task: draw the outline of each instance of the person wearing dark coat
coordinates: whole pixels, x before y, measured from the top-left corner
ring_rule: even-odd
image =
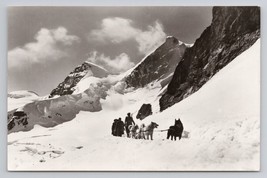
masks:
[[[122,120],[121,119],[120,117],[117,122],[116,133],[117,136],[121,137],[124,133],[124,124]]]
[[[130,114],[131,113],[128,113],[125,119],[125,127],[127,135],[127,137],[130,137],[129,132],[130,134],[129,126],[131,125],[135,125],[135,123],[133,119]]]
[[[114,121],[112,125],[112,134],[113,136],[117,136],[116,131],[118,120],[119,119],[114,119]]]

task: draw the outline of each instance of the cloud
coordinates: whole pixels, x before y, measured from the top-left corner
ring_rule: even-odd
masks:
[[[156,21],[154,26],[150,26],[148,27],[148,31],[145,31],[137,35],[135,38],[139,45],[139,47],[138,48],[141,53],[145,54],[148,52],[150,52],[156,48],[164,42],[166,38],[166,35],[163,30],[163,26],[159,23],[157,22]]]
[[[95,40],[101,42],[109,42],[114,43],[114,44],[123,42],[129,40],[135,40],[138,44],[138,49],[140,53],[145,54],[152,51],[153,50],[161,44],[163,43],[166,37],[162,24],[157,21],[152,25],[149,25],[145,31],[142,30],[133,26],[133,21],[129,19],[126,19],[118,17],[115,17],[111,18],[106,18],[102,20],[100,29],[96,29],[91,31],[89,35],[89,40]]]
[[[100,29],[94,30],[91,31],[90,36],[92,39],[104,42],[106,41],[110,41],[113,43],[119,43],[130,39],[135,37],[139,31],[139,30],[132,27],[132,20],[128,19],[127,19],[116,17],[112,18],[107,18],[102,20],[101,27]]]
[[[17,67],[18,68],[29,65],[37,63],[43,63],[47,61],[53,61],[58,60],[66,56],[67,56],[67,54],[66,50],[64,50],[66,47],[71,45],[76,42],[79,42],[79,38],[76,36],[67,34],[67,30],[63,27],[59,27],[56,29],[49,29],[43,28],[39,30],[35,36],[35,42],[31,42],[26,44],[22,47],[17,47],[9,51],[8,52],[8,67],[11,68]]]
[[[126,71],[131,68],[135,65],[134,63],[130,61],[130,57],[125,53],[122,53],[114,58],[115,59],[112,59],[108,56],[103,55],[105,54],[100,54],[96,51],[94,51],[89,54],[88,61],[94,63],[103,67],[109,71],[110,73],[117,74]]]

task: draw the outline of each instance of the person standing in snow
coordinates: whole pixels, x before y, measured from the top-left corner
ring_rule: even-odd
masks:
[[[130,134],[129,126],[131,125],[135,125],[135,123],[131,115],[129,114],[131,113],[128,113],[125,119],[125,130],[126,128],[127,137],[130,137],[129,132]]]
[[[116,131],[118,120],[119,119],[114,119],[114,121],[112,125],[112,135],[114,136],[118,136],[116,135]]]
[[[120,117],[117,122],[116,132],[116,136],[117,136],[121,137],[124,133],[124,124],[122,120],[121,119]]]

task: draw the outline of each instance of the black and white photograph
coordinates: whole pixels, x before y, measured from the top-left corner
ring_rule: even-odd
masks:
[[[260,124],[261,40],[260,6],[8,6],[7,11],[7,123],[7,171],[260,171]]]

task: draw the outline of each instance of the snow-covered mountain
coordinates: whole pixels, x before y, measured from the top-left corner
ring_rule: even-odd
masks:
[[[259,7],[214,7],[213,12],[213,19],[211,24],[202,34],[192,47],[179,41],[174,37],[168,37],[162,45],[142,60],[133,68],[121,75],[111,75],[103,68],[94,64],[86,62],[76,68],[50,94],[49,98],[40,98],[29,92],[21,92],[10,93],[8,100],[10,118],[16,110],[24,111],[28,117],[28,123],[24,126],[17,124],[8,132],[8,170],[15,170],[145,170],[251,170],[259,170],[260,132],[260,54]],[[111,136],[111,127],[113,120],[120,117],[123,119],[129,111],[135,117],[139,109],[145,103],[149,103],[152,107],[151,115],[142,120],[135,120],[137,124],[148,124],[152,121],[160,124],[155,132],[153,141],[119,138]],[[184,124],[185,130],[181,141],[177,142],[166,140],[166,131],[179,117]],[[24,104],[13,106],[15,100],[24,102]],[[33,97],[39,98],[34,100],[24,100]]]
[[[12,115],[17,109],[22,110],[27,114],[29,119],[27,127],[24,127],[17,125],[8,132],[29,131],[37,124],[46,127],[52,127],[75,118],[76,114],[82,111],[90,111],[92,112],[99,111],[103,108],[100,103],[100,98],[104,99],[109,93],[116,93],[123,94],[127,91],[127,87],[140,87],[156,81],[163,83],[162,79],[167,78],[167,80],[170,80],[172,74],[184,51],[189,45],[183,43],[172,37],[167,37],[166,41],[157,49],[146,57],[132,69],[132,72],[127,72],[118,76],[108,75],[108,71],[101,67],[87,61],[77,67],[50,93],[49,98],[40,98],[37,100],[23,100],[20,105],[14,105],[14,102],[10,102],[10,107],[9,112],[10,120]],[[139,80],[138,78],[140,73],[142,73],[142,85],[138,86],[139,84],[133,82]],[[146,68],[143,66],[149,66],[150,71],[143,73]],[[165,85],[167,84],[166,79],[165,80]],[[130,86],[130,80],[132,83]]]
[[[168,84],[176,67],[180,61],[184,53],[185,49],[190,47],[191,45],[182,42],[171,36],[166,37],[166,41],[153,52],[149,54],[143,59],[133,68],[121,75],[122,77],[117,77],[113,79],[110,78],[106,79],[109,73],[103,68],[97,65],[90,62],[85,62],[81,65],[77,67],[66,77],[64,81],[59,84],[56,88],[52,90],[49,97],[60,96],[80,93],[88,88],[88,84],[99,84],[104,83],[110,87],[111,82],[113,84],[121,80],[118,85],[127,85],[124,87],[135,87],[133,88],[143,87],[148,84],[152,82],[157,80],[161,80],[162,87]]]
[[[94,112],[99,111],[103,108],[100,103],[100,98],[104,99],[106,97],[108,88],[102,83],[106,80],[111,80],[112,82],[112,77],[106,78],[108,76],[108,72],[103,68],[99,66],[92,63],[86,61],[81,65],[77,67],[67,76],[63,82],[58,85],[58,87],[53,90],[48,97],[38,97],[34,92],[26,91],[21,91],[13,92],[9,93],[8,98],[8,121],[11,121],[13,114],[17,111],[22,111],[26,113],[28,117],[28,121],[27,126],[18,124],[17,125],[15,120],[15,126],[10,129],[9,127],[8,133],[22,131],[28,131],[32,129],[36,124],[40,125],[44,127],[52,127],[67,121],[73,120],[78,112],[83,111],[87,111]]]
[[[23,128],[14,129],[14,131],[25,130],[29,130],[33,128],[34,124],[38,124],[49,127],[73,119],[80,110],[93,111],[99,111],[103,108],[100,103],[100,98],[104,98],[111,92],[122,94],[129,91],[134,91],[145,86],[159,82],[162,89],[165,85],[169,85],[165,93],[166,87],[156,94],[155,99],[163,93],[164,93],[160,100],[160,109],[161,111],[172,105],[198,90],[202,86],[215,74],[235,57],[248,48],[259,38],[259,9],[256,7],[252,8],[218,7],[213,8],[213,18],[212,23],[202,34],[193,47],[178,40],[174,37],[168,36],[165,42],[153,52],[149,54],[142,60],[134,68],[119,76],[112,76],[103,68],[87,61],[77,67],[50,93],[49,97],[54,99],[41,99],[40,101],[30,100],[28,101],[35,101],[34,103],[22,102],[26,106],[20,105],[21,109],[29,113],[31,123],[27,129]],[[62,102],[68,102],[64,106],[74,107],[74,109],[70,109],[62,110],[59,114],[56,111],[58,107],[51,107],[51,103],[55,106],[61,105]],[[66,115],[65,119],[55,122],[52,116],[48,114],[50,112],[54,115]],[[228,11],[235,15],[230,18],[227,15]],[[248,15],[254,16],[249,20],[244,20]],[[9,108],[14,109],[9,114],[10,116],[18,106]],[[48,121],[39,122],[44,118],[49,117]],[[67,96],[62,98],[55,98],[55,96]],[[84,103],[77,106],[77,102],[81,104],[81,100]],[[127,90],[127,88],[135,88],[131,90]],[[158,108],[158,104],[152,107]],[[18,96],[13,93],[12,97]],[[38,105],[42,105],[41,110]],[[138,107],[141,107],[143,103]]]
[[[167,90],[160,100],[160,104],[161,110],[163,110],[182,100],[189,95],[195,92],[200,88],[213,76],[230,62],[237,56],[254,44],[256,40],[260,37],[260,7],[213,7],[213,17],[211,25],[205,29],[205,30],[197,40],[192,48],[186,49],[182,61],[178,64],[171,81],[168,86]]]
[[[79,83],[82,78],[100,78],[107,77],[108,73],[108,71],[100,66],[97,65],[87,61],[82,64],[83,65],[78,66],[65,78],[63,82],[62,82],[54,89],[52,91],[49,96],[49,98],[51,98],[57,95],[59,96],[68,95],[72,94],[75,90],[75,86]]]
[[[99,112],[81,112],[76,115],[75,119],[52,128],[45,128],[35,125],[34,129],[28,132],[20,132],[8,134],[8,170],[25,170],[77,170],[83,171],[102,170],[141,170],[145,171],[152,170],[177,170],[192,170],[196,171],[201,170],[223,171],[241,170],[259,170],[260,136],[260,39],[254,45],[237,57],[228,65],[221,70],[198,91],[185,99],[161,112],[154,110],[152,115],[141,121],[146,124],[152,121],[159,123],[159,127],[154,134],[154,140],[138,140],[114,137],[111,134],[111,126],[114,118],[125,116],[128,111],[138,111],[140,104],[148,102],[158,106],[158,101],[154,98],[161,89],[159,82],[152,86],[138,89],[133,92],[129,92],[122,95],[118,93],[109,93],[105,100],[100,100],[103,110]],[[184,135],[180,141],[174,142],[166,139],[166,132],[159,132],[173,124],[175,118],[181,118],[185,129],[190,135]]]
[[[191,45],[186,44],[180,41],[172,36],[167,36],[166,41],[153,52],[145,57],[145,58],[130,71],[130,74],[125,77],[125,81],[128,87],[135,87],[133,88],[143,87],[148,84],[154,81],[158,80],[162,80],[162,88],[169,82],[176,67],[179,63],[184,54],[185,49],[190,47]]]
[[[156,104],[152,105],[152,110],[156,110],[160,107],[161,111],[181,100],[198,90],[202,86],[215,74],[243,51],[250,47],[259,37],[259,22],[257,16],[259,12],[257,7],[253,8],[215,7],[213,11],[213,19],[212,23],[202,34],[196,41],[193,47],[178,40],[174,37],[168,36],[165,42],[153,52],[149,54],[132,69],[118,76],[108,75],[107,71],[99,66],[89,62],[85,62],[73,70],[58,87],[51,92],[48,99],[42,99],[31,103],[23,101],[24,105],[20,104],[21,109],[28,113],[30,121],[28,127],[15,127],[11,132],[24,130],[31,130],[36,123],[46,127],[50,127],[74,119],[77,113],[82,110],[89,111],[100,111],[102,107],[100,100],[113,93],[124,94],[128,92],[135,92],[139,88],[148,87],[148,84],[160,84],[161,90],[155,93],[154,101],[159,101],[159,96],[163,95],[160,99],[160,105]],[[249,12],[255,19],[244,21]],[[226,18],[228,10],[235,15],[231,18]],[[12,115],[18,107],[12,107],[13,110],[9,109],[9,115]],[[137,112],[145,102],[140,104],[133,112]],[[242,24],[242,28],[239,28],[238,24]],[[63,119],[58,117],[59,115],[64,116]],[[226,17],[221,19],[221,15]],[[168,85],[168,88],[163,86]],[[63,106],[67,108],[62,109]],[[45,120],[42,118],[49,118]]]

